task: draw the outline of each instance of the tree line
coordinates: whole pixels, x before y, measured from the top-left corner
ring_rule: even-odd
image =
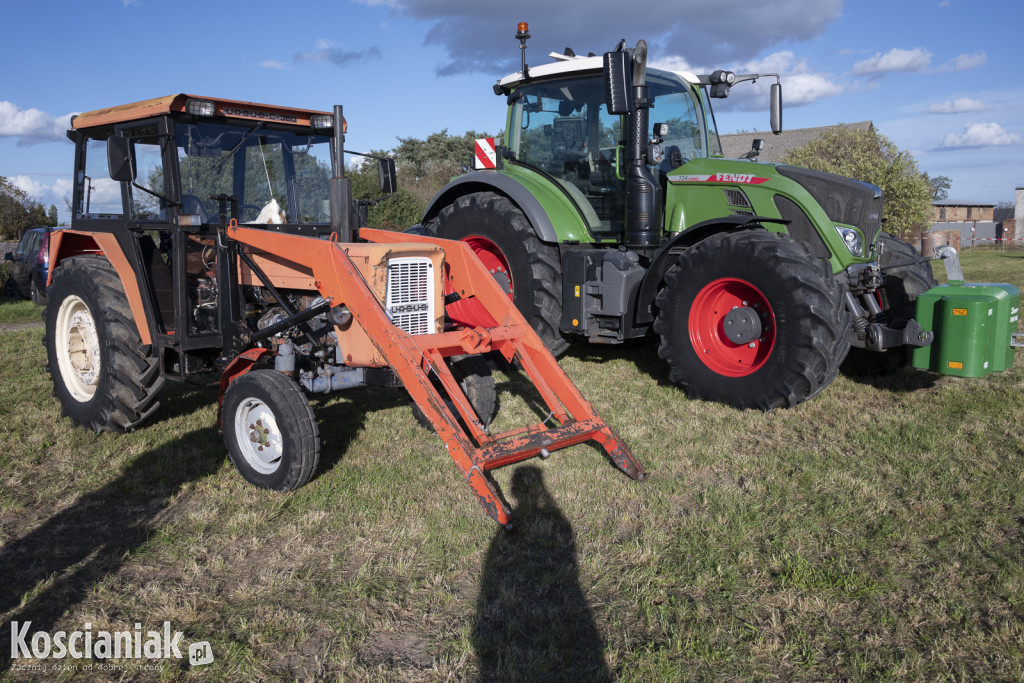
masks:
[[[33,200],[27,193],[11,183],[8,178],[0,176],[0,240],[11,241],[17,241],[28,228],[36,225],[57,226],[58,222],[58,214],[57,207],[51,204],[48,209],[42,204]]]

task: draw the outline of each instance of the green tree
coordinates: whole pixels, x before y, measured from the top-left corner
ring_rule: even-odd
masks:
[[[6,177],[0,176],[0,238],[7,239],[18,239],[28,227],[35,225],[57,226],[57,216],[56,207],[51,205],[49,214],[43,205],[33,200],[27,193],[13,185]]]
[[[932,193],[928,179],[918,169],[916,160],[910,153],[900,149],[889,139],[873,130],[852,130],[836,126],[805,146],[789,151],[782,162],[816,170],[838,174],[879,186],[885,193],[883,216],[886,221],[883,228],[887,231],[905,238],[926,227]]]
[[[452,135],[445,129],[424,138],[398,138],[399,144],[391,151],[373,150],[375,156],[392,156],[396,161],[399,189],[391,196],[370,209],[368,216],[368,227],[401,230],[419,222],[429,202],[439,190],[453,178],[470,170],[474,153],[474,139],[492,137],[488,134],[469,131],[460,136]],[[375,199],[379,197],[377,162],[373,159],[365,159],[360,165],[347,171],[352,182],[353,196],[360,199]]]
[[[948,176],[939,176],[931,177],[926,173],[922,173],[930,188],[932,201],[940,201],[948,198],[948,192],[951,187],[952,181]]]

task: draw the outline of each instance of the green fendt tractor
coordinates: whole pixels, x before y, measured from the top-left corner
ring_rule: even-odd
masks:
[[[669,363],[671,380],[696,397],[766,410],[807,401],[831,382],[848,355],[861,372],[887,373],[908,363],[915,348],[929,346],[934,335],[915,321],[915,298],[936,285],[929,262],[908,245],[882,231],[883,194],[878,187],[843,177],[792,166],[755,162],[756,148],[743,160],[723,159],[710,99],[726,97],[734,83],[771,77],[771,129],[781,132],[781,87],[777,73],[737,75],[723,70],[703,75],[646,68],[646,43],[627,50],[623,43],[603,56],[552,55],[555,62],[531,68],[526,63],[527,24],[518,25],[523,69],[498,81],[494,91],[508,100],[505,138],[477,141],[475,170],[452,181],[432,200],[417,231],[468,242],[554,353],[563,353],[573,339],[612,344],[652,335],[660,336],[659,355]]]

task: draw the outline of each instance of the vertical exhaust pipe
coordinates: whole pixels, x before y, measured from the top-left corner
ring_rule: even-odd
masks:
[[[642,249],[659,245],[661,236],[660,223],[660,208],[658,200],[658,187],[646,164],[646,155],[649,133],[649,109],[651,105],[648,87],[645,82],[647,49],[645,41],[640,40],[633,52],[633,98],[635,109],[628,118],[627,141],[627,211],[626,246]]]
[[[329,181],[330,219],[332,232],[337,235],[338,241],[344,243],[353,242],[352,227],[352,202],[350,181],[344,175],[344,155],[345,125],[342,105],[335,105],[333,110],[334,122],[332,145],[332,169],[334,174]]]

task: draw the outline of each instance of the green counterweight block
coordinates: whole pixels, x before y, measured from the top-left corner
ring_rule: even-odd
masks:
[[[980,377],[990,373],[1004,371],[1013,364],[1014,349],[1011,345],[1011,335],[1017,332],[1020,302],[1020,292],[1015,286],[1003,283],[954,283],[935,287],[917,297],[916,319],[925,331],[935,331],[935,339],[930,346],[915,348],[912,358],[913,367],[961,377]]]

